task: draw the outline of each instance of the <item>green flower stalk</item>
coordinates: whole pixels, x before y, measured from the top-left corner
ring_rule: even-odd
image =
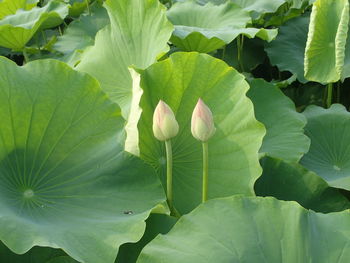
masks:
[[[202,142],[203,154],[203,172],[202,195],[202,202],[205,202],[208,198],[208,171],[209,167],[208,162],[209,164],[208,157],[208,141],[215,133],[216,129],[214,125],[212,113],[208,106],[200,99],[199,99],[195,107],[192,115],[191,126],[191,131],[193,136],[198,140]]]
[[[159,140],[165,142],[166,151],[167,167],[167,198],[169,207],[173,215],[176,214],[173,204],[172,177],[172,150],[171,143],[170,139],[176,136],[179,130],[179,126],[176,120],[173,112],[169,106],[161,100],[160,100],[154,112],[153,119],[153,132],[155,137]]]

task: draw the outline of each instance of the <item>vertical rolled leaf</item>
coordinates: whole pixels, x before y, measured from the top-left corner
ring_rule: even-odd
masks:
[[[329,83],[338,81],[341,77],[343,69],[345,54],[345,48],[347,36],[349,19],[349,4],[348,0],[318,0],[314,3],[310,19],[308,38],[306,45],[304,62],[305,74],[305,78],[312,81],[316,81],[322,83]]]

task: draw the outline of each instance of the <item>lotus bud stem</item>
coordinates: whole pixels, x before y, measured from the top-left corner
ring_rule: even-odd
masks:
[[[198,140],[202,142],[203,154],[203,171],[202,194],[202,202],[205,202],[208,198],[208,141],[214,134],[216,130],[214,126],[213,118],[211,110],[208,107],[201,99],[199,99],[195,108],[192,115],[191,126],[191,131],[193,136]]]
[[[172,178],[172,148],[170,139],[176,136],[179,130],[179,126],[176,120],[173,112],[169,106],[161,100],[160,100],[154,112],[153,119],[153,132],[155,137],[159,140],[165,142],[166,151],[167,167],[167,198],[169,207],[172,215],[176,215],[178,214],[174,208],[173,203]]]

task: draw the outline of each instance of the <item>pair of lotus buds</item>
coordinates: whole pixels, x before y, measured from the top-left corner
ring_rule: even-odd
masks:
[[[162,141],[166,141],[174,137],[178,134],[179,126],[175,118],[174,112],[172,110],[164,101],[160,100],[158,104],[155,109],[153,117],[153,131],[154,135],[158,140]],[[191,125],[191,130],[193,137],[202,142],[207,142],[214,134],[216,130],[214,126],[213,118],[212,113],[208,106],[200,99],[199,99],[196,105],[192,114]]]

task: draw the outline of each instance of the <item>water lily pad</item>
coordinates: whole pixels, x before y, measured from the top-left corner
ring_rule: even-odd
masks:
[[[305,133],[311,140],[311,144],[309,152],[302,158],[301,163],[303,165],[310,170],[315,172],[326,181],[331,186],[348,190],[350,190],[350,149],[347,142],[350,142],[350,113],[341,104],[333,104],[328,110],[317,106],[310,106],[303,112],[307,119],[307,124],[305,128]]]
[[[209,201],[180,219],[171,231],[165,235],[159,235],[145,247],[136,263],[188,263],[199,262],[203,263],[222,262],[263,262],[276,263],[313,262],[324,263],[328,262],[347,263],[350,257],[350,239],[349,235],[350,223],[350,216],[349,211],[327,214],[317,213],[303,208],[295,202],[279,201],[273,198],[244,197],[237,196]]]
[[[305,78],[309,80],[316,81],[322,83],[337,82],[341,77],[343,69],[345,54],[345,48],[347,36],[349,20],[349,4],[348,0],[317,0],[313,5],[313,7],[310,19],[309,30],[305,53],[305,59],[304,63],[305,71]]]
[[[260,154],[279,158],[284,160],[297,162],[309,149],[310,141],[304,134],[304,127],[306,124],[306,118],[301,114],[296,112],[294,103],[289,98],[283,94],[281,90],[276,87],[272,84],[267,82],[262,79],[255,79],[249,82],[251,87],[248,93],[248,97],[253,101],[256,118],[265,125],[267,132],[260,150]]]
[[[272,196],[281,200],[296,201],[306,208],[319,212],[332,212],[345,210],[350,208],[350,201],[340,193],[339,189],[332,188],[320,177],[313,172],[308,170],[299,164],[290,162],[286,162],[280,159],[264,157],[261,162],[263,169],[263,174],[257,181],[255,185],[255,191],[258,196]]]
[[[261,174],[261,169],[258,160],[258,153],[265,131],[262,125],[255,119],[253,106],[251,102],[245,95],[249,87],[243,76],[223,62],[208,55],[194,52],[178,52],[171,55],[170,58],[154,64],[141,73],[141,86],[143,93],[140,104],[142,111],[141,117],[138,123],[139,139],[140,156],[156,168],[161,178],[165,179],[165,153],[164,144],[156,140],[153,134],[152,125],[153,112],[160,99],[166,102],[175,113],[180,127],[178,135],[172,140],[173,148],[173,156],[174,200],[176,208],[182,213],[189,212],[200,203],[201,197],[202,171],[202,151],[201,144],[191,134],[191,116],[198,99],[202,98],[212,111],[216,128],[216,133],[209,141],[209,198],[227,196],[240,193],[249,195],[253,194],[253,185],[255,181]],[[135,145],[126,145],[130,149],[135,149]],[[130,117],[129,121],[137,123],[134,119]],[[135,138],[130,144],[138,143]],[[138,119],[139,115],[135,114],[134,118]]]
[[[0,46],[1,46],[15,50],[22,50],[27,42],[30,40],[39,29],[44,29],[53,27],[61,24],[63,20],[68,13],[68,6],[62,2],[51,1],[45,6],[41,8],[36,7],[28,11],[20,10],[15,13],[17,14],[6,16],[4,19],[0,20]]]
[[[84,53],[81,63],[77,67],[77,69],[89,73],[98,79],[101,84],[103,90],[108,93],[111,99],[122,107],[123,117],[127,118],[129,113],[132,96],[132,80],[129,72],[128,67],[133,65],[138,68],[144,69],[156,61],[156,59],[159,54],[168,50],[167,42],[170,38],[173,27],[166,18],[165,11],[165,7],[160,4],[158,0],[120,0],[116,1],[112,0],[106,0],[105,5],[108,12],[111,24],[98,32],[95,41],[95,45]]]
[[[34,246],[46,246],[54,248],[61,248],[73,258],[83,263],[113,263],[120,245],[127,242],[136,242],[141,238],[145,227],[144,221],[152,210],[165,201],[164,192],[153,169],[137,158],[123,152],[123,130],[124,122],[118,106],[110,101],[96,80],[84,73],[74,71],[65,64],[54,60],[41,60],[28,63],[23,67],[19,67],[13,62],[0,57],[0,116],[2,123],[0,130],[0,240],[15,253],[22,254]]]

